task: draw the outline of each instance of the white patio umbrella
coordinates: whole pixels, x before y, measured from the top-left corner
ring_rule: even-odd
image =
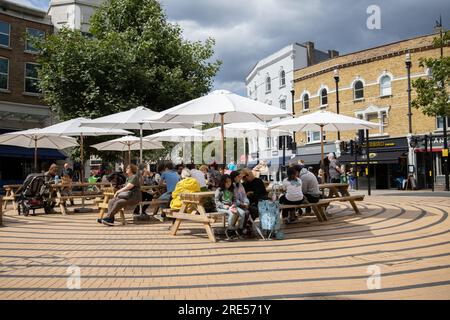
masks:
[[[143,139],[143,130],[152,130],[172,128],[189,127],[185,124],[175,123],[167,123],[159,121],[143,121],[146,119],[158,114],[158,113],[142,106],[125,111],[87,121],[82,123],[83,126],[98,127],[112,129],[140,129],[140,138]],[[143,148],[140,148],[140,160],[142,163],[142,152]]]
[[[144,150],[159,149],[163,149],[164,147],[161,142],[155,141],[151,141],[147,139],[142,138],[133,136],[127,136],[108,141],[93,145],[91,146],[101,151],[128,151],[129,165],[131,162],[131,150],[139,150],[146,149]]]
[[[81,123],[91,121],[86,118],[77,118],[59,123],[42,129],[42,133],[49,135],[55,135],[59,136],[63,135],[68,136],[80,136],[80,152],[81,162],[84,169],[84,136],[93,136],[116,135],[126,135],[132,133],[126,130],[118,129],[110,129],[93,127],[89,127],[81,126]],[[84,178],[84,170],[81,170],[81,182]]]
[[[176,142],[197,141],[202,141],[204,136],[202,131],[194,128],[175,128],[156,133],[143,138],[150,140],[163,141]]]
[[[161,112],[157,115],[149,118],[146,120],[155,121],[194,123],[198,122],[207,123],[221,123],[222,158],[222,163],[224,163],[224,123],[250,122],[265,121],[272,120],[273,118],[291,115],[287,111],[232,93],[226,90],[216,90],[207,95],[197,98]]]
[[[250,138],[257,138],[257,144],[259,150],[259,137],[267,135],[275,136],[290,135],[293,133],[288,130],[277,130],[279,129],[270,130],[269,123],[263,122],[245,122],[241,123],[232,123],[224,125],[224,131],[225,137],[234,138],[244,138],[244,153],[247,160],[247,153],[245,139]],[[207,138],[216,138],[220,136],[221,127],[217,127],[209,129],[203,131],[203,135]]]
[[[321,154],[322,166],[324,161],[323,131],[345,131],[365,129],[371,129],[378,128],[379,124],[374,123],[356,118],[351,117],[327,111],[318,111],[306,115],[295,118],[284,119],[270,125],[271,130],[274,129],[279,129],[301,131],[315,131],[320,130],[321,134]]]
[[[72,147],[78,146],[76,139],[70,137],[64,136],[57,136],[49,135],[42,133],[42,129],[37,128],[26,130],[6,133],[0,136],[0,145],[10,145],[28,148],[35,148],[34,159],[34,167],[37,171],[37,148],[47,148],[60,150]]]

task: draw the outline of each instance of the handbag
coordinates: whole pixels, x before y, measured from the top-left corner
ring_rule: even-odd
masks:
[[[126,200],[130,199],[131,195],[131,191],[122,191],[124,192],[120,192],[117,197],[120,199],[124,199]]]

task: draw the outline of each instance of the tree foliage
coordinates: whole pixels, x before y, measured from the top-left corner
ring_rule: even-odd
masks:
[[[450,80],[450,57],[446,56],[440,58],[420,58],[420,66],[428,68],[431,72],[430,76],[426,78],[420,78],[412,82],[412,86],[416,89],[417,97],[412,102],[412,106],[422,111],[425,115],[433,117],[439,117],[450,116],[450,100],[449,96]],[[435,38],[433,42],[436,47],[444,46],[448,46],[450,42],[450,31],[448,31],[443,34],[442,42],[440,38]]]
[[[43,93],[43,98],[60,120],[66,120],[78,117],[96,118],[143,105],[155,111],[160,111],[205,94],[211,89],[213,78],[219,70],[221,62],[213,59],[214,51],[214,39],[208,39],[204,42],[192,42],[183,39],[180,26],[168,22],[165,14],[157,0],[108,0],[95,12],[90,21],[90,34],[86,35],[79,31],[65,28],[40,40],[36,39],[36,47],[41,51],[38,60],[41,66],[39,73],[39,85]]]

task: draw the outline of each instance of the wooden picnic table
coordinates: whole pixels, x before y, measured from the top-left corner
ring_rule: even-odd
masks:
[[[23,185],[21,184],[13,184],[9,185],[4,185],[3,187],[5,190],[5,195],[3,198],[4,204],[4,209],[6,210],[8,202],[12,202],[14,210],[17,210],[17,206],[16,199],[18,195],[18,194],[21,190]]]
[[[65,203],[68,200],[76,198],[82,199],[82,204],[84,205],[85,200],[95,198],[103,195],[104,191],[107,191],[112,188],[112,183],[108,182],[93,183],[77,182],[66,183],[50,184],[51,193],[52,200],[57,202],[63,215],[67,214]],[[73,191],[74,188],[81,188],[81,191]],[[84,190],[89,188],[93,188],[95,190]]]
[[[180,193],[180,198],[182,205],[178,212],[172,212],[168,217],[176,219],[171,228],[171,234],[175,236],[182,222],[186,221],[203,224],[203,225],[211,242],[217,242],[211,224],[215,222],[219,216],[224,216],[216,212],[211,213],[207,213],[204,207],[204,202],[208,199],[214,197],[215,192],[211,191],[206,192],[184,193]],[[193,213],[188,213],[188,209],[193,210]]]

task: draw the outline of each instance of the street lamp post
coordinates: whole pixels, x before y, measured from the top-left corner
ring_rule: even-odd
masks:
[[[295,116],[294,99],[295,94],[295,90],[293,80],[291,86],[291,92],[290,90],[291,96],[291,101],[292,111],[292,115]],[[293,140],[294,144],[296,142],[295,131],[293,133]]]
[[[448,156],[444,157],[445,156],[442,157],[445,180],[445,189],[446,191],[450,191],[449,166]],[[444,142],[443,149],[448,150],[447,127],[448,118],[447,116],[446,109],[445,111],[442,118],[443,118],[443,134]],[[443,32],[442,21],[441,16],[438,22],[437,20],[436,23],[435,29],[438,29],[440,34],[440,55],[441,61],[443,58]],[[442,87],[444,87],[445,83],[441,83]]]
[[[411,56],[409,52],[406,55],[405,59],[405,63],[407,71],[407,80],[408,106],[408,117],[409,133],[412,134],[412,121],[411,102],[411,64],[412,66],[411,60]]]
[[[334,71],[335,86],[336,90],[336,109],[338,115],[339,113],[339,103],[340,105],[339,96],[339,70],[336,68]],[[340,133],[338,130],[337,135],[337,137],[340,142]]]

